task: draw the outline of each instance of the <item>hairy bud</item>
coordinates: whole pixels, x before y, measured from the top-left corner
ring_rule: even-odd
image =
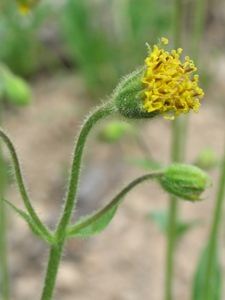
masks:
[[[158,179],[163,189],[168,192],[183,199],[193,201],[201,201],[200,195],[204,192],[205,189],[210,187],[212,184],[210,177],[207,174],[197,167],[189,165],[179,164],[174,164],[167,167],[164,172],[163,176]]]

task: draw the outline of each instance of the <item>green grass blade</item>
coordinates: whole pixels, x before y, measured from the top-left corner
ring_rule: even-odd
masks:
[[[194,278],[193,287],[192,300],[204,300],[205,294],[205,280],[206,270],[208,255],[208,248],[209,250],[208,244],[203,250],[201,254],[200,258]],[[211,285],[209,290],[211,294],[209,298],[207,299],[214,300],[221,300],[222,277],[220,260],[218,252],[218,247],[216,247],[215,255],[213,263],[213,271],[210,284]]]

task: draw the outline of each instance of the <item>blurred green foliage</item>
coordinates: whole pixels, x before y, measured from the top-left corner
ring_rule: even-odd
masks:
[[[220,164],[218,156],[215,150],[208,147],[203,149],[198,153],[198,155],[194,163],[195,165],[204,170],[209,170],[216,167]]]
[[[12,104],[25,106],[26,105],[30,104],[31,100],[31,91],[28,85],[23,78],[19,77],[14,74],[2,63],[0,63],[0,100],[5,99],[9,100]]]
[[[208,258],[209,254],[209,246],[208,242],[207,242],[202,250],[200,254],[200,258],[195,272],[192,289],[192,295],[191,300],[205,300],[205,279],[207,271]],[[215,254],[213,258],[212,267],[212,273],[210,279],[210,287],[209,291],[211,296],[207,299],[214,300],[221,300],[222,293],[223,279],[221,265],[222,265],[221,260],[221,255],[220,255],[218,243],[216,243],[215,248]]]
[[[101,0],[92,2],[87,0],[82,1],[78,0],[68,0],[65,4],[62,15],[61,31],[72,59],[76,65],[78,65],[83,75],[89,91],[95,96],[102,96],[110,93],[116,85],[119,78],[142,64],[146,55],[146,50],[145,43],[156,42],[163,35],[167,35],[171,31],[172,21],[172,8],[170,2],[162,0],[160,6],[160,11],[158,1],[154,0],[129,0],[125,1],[111,0]]]
[[[147,218],[154,222],[154,223],[158,225],[159,229],[166,235],[168,233],[169,227],[169,215],[168,211],[162,210],[158,210],[156,211],[150,212],[147,214]],[[190,230],[200,225],[202,225],[202,221],[200,220],[196,220],[190,221],[188,222],[181,219],[177,219],[176,222],[176,234],[175,236],[177,241],[182,237]]]
[[[155,0],[128,0],[124,1],[114,0],[100,0],[96,1],[82,0],[67,0],[59,2],[49,1],[39,1],[27,14],[23,14],[16,1],[10,1],[2,0],[0,7],[0,37],[1,41],[0,54],[0,61],[4,62],[15,74],[28,77],[34,75],[41,69],[55,70],[55,66],[62,68],[71,67],[73,71],[81,71],[88,92],[97,99],[112,92],[120,77],[132,71],[143,63],[147,52],[145,43],[156,43],[161,36],[170,36],[172,21],[172,6],[171,1],[161,0],[159,10],[159,2]]]
[[[30,14],[26,16],[22,14],[14,1],[5,1],[1,4],[0,15],[0,38],[1,42],[0,53],[0,61],[4,62],[11,70],[17,74],[24,76],[28,76],[36,72],[39,67],[41,59],[42,45],[39,35],[39,30],[44,19],[46,15],[46,10],[42,9],[36,9]]]
[[[130,124],[122,121],[116,120],[111,120],[107,122],[104,127],[102,127],[98,134],[98,139],[102,142],[109,143],[113,143],[118,141],[125,137],[127,135],[135,135],[136,133],[135,128]]]

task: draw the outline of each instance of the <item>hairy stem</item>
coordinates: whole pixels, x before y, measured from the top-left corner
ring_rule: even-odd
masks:
[[[2,299],[5,300],[10,300],[9,283],[9,274],[7,262],[7,246],[6,229],[7,225],[6,220],[6,214],[5,203],[2,201],[0,201],[0,268],[1,272],[0,273],[1,283]],[[6,181],[6,174],[4,166],[4,163],[1,151],[1,148],[0,150],[0,198],[3,198],[4,196]]]
[[[54,292],[54,288],[57,274],[61,258],[64,245],[64,240],[62,240],[56,244],[51,245],[48,264],[46,274],[44,286],[41,298],[41,300],[51,300]]]
[[[19,189],[22,198],[25,206],[31,217],[42,233],[46,240],[47,240],[51,241],[52,237],[51,233],[48,230],[41,221],[37,215],[33,207],[32,206],[27,193],[26,190],[22,176],[18,158],[14,147],[12,143],[6,134],[1,130],[0,131],[0,138],[3,140],[7,147],[11,155],[12,160],[15,172],[16,179]]]
[[[85,221],[79,224],[75,225],[68,229],[68,236],[72,231],[74,232],[86,227],[87,226],[91,224],[97,220],[113,207],[117,205],[119,205],[120,202],[126,195],[129,192],[135,187],[140,184],[146,181],[156,179],[162,176],[164,172],[156,172],[152,173],[146,174],[134,180],[124,188],[104,207],[93,215],[93,216],[89,218]]]
[[[113,109],[104,105],[95,110],[86,120],[84,124],[81,129],[76,145],[73,157],[70,176],[69,185],[66,199],[62,215],[55,233],[55,243],[51,246],[48,265],[46,273],[45,281],[43,290],[41,300],[48,300],[52,299],[57,274],[66,237],[66,231],[70,221],[70,219],[76,203],[76,197],[77,191],[80,172],[81,163],[84,147],[86,141],[89,133],[92,128],[96,122],[102,118],[112,114],[113,113]]]
[[[65,240],[65,236],[57,243],[52,245],[51,247],[48,266],[47,269],[44,287],[42,295],[41,300],[49,300],[52,298],[57,272],[59,266],[62,253]],[[73,226],[68,229],[68,234],[73,231],[77,231],[91,224],[104,214],[107,211],[114,206],[120,203],[121,199],[130,191],[136,186],[141,183],[152,179],[156,179],[162,176],[164,172],[156,172],[144,175],[136,179],[129,184],[119,193],[115,196],[111,202],[98,212],[90,218],[80,224]]]
[[[1,283],[2,299],[4,300],[8,300],[10,299],[9,286],[9,278],[7,262],[7,248],[6,229],[6,221],[5,214],[6,214],[4,202],[0,201],[0,246],[1,244],[0,251],[0,257],[1,277]]]
[[[7,237],[6,232],[7,228],[7,224],[6,220],[7,220],[5,204],[3,201],[0,201],[0,271],[0,276],[1,280],[0,284],[1,288],[0,289],[2,292],[2,296],[3,300],[9,300],[10,298],[9,274],[9,273],[7,257]],[[7,183],[7,175],[5,165],[5,163],[2,152],[2,147],[0,147],[0,199],[4,197]],[[2,102],[0,98],[0,124],[2,124]]]
[[[113,112],[111,107],[102,106],[102,107],[96,109],[85,122],[80,132],[74,152],[72,164],[70,176],[69,185],[68,191],[64,207],[62,216],[57,228],[57,237],[59,240],[64,238],[67,225],[68,225],[74,208],[76,203],[76,197],[80,172],[81,161],[84,147],[87,137],[91,129],[96,122],[102,118],[112,114]]]

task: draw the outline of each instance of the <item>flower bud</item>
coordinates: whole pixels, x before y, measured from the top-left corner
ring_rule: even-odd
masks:
[[[218,165],[218,158],[216,153],[213,149],[207,148],[205,149],[203,149],[199,154],[196,160],[195,165],[196,165],[201,168],[205,170],[208,170],[213,168]]]
[[[131,124],[125,122],[117,121],[110,121],[103,127],[99,133],[98,137],[102,142],[111,143],[116,142],[121,139],[121,138],[127,134],[130,134],[134,132],[134,129]]]
[[[155,116],[159,112],[155,112],[149,113],[143,109],[143,101],[145,93],[144,90],[144,84],[142,83],[142,79],[146,71],[146,67],[141,67],[143,68],[138,69],[132,73],[124,77],[116,89],[114,93],[114,99],[116,103],[117,108],[120,114],[128,118],[137,119],[147,118],[151,118]]]
[[[165,169],[164,174],[158,179],[163,189],[168,192],[183,199],[193,201],[201,201],[200,196],[205,189],[210,187],[212,184],[210,177],[207,174],[197,167],[189,165],[179,164],[174,164],[169,166]]]

